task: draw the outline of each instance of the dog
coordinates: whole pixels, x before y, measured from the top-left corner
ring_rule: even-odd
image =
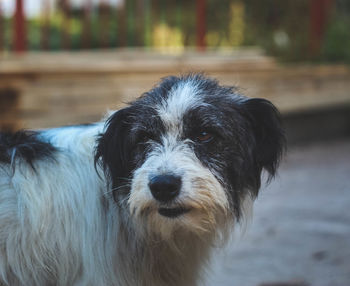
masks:
[[[106,120],[93,124],[57,128],[38,131],[19,131],[15,133],[0,133],[0,285],[52,285],[187,286],[199,285],[213,248],[227,240],[235,224],[241,222],[259,191],[263,170],[270,180],[275,174],[286,142],[278,110],[268,100],[244,97],[236,87],[222,86],[215,80],[200,74],[191,74],[177,77],[173,76],[163,79],[160,83],[124,108],[111,114]]]

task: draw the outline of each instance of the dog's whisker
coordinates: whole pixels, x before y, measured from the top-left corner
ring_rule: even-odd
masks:
[[[119,186],[111,189],[110,191],[116,191],[120,189],[126,188],[130,188],[131,186],[131,184],[126,184]]]
[[[129,201],[130,195],[131,194],[128,195],[118,201],[122,204],[124,204],[124,203]]]

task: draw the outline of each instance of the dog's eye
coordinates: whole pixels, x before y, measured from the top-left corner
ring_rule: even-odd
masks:
[[[205,131],[200,132],[197,136],[197,141],[204,143],[211,141],[213,138],[213,134],[210,133]]]
[[[153,135],[147,132],[140,132],[136,137],[136,143],[140,144],[145,143],[148,141],[153,139]]]

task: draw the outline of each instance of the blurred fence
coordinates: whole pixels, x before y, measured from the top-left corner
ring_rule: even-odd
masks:
[[[329,17],[335,0],[306,0],[296,1],[288,0],[284,1],[268,0],[197,0],[193,1],[179,0],[49,0],[41,0],[38,15],[26,17],[26,7],[37,0],[7,0],[0,3],[0,50],[12,50],[16,51],[35,50],[68,50],[125,47],[151,47],[181,51],[186,47],[195,47],[199,50],[222,46],[230,47],[259,44],[259,39],[262,33],[259,27],[264,26],[266,31],[266,35],[262,42],[269,38],[269,30],[274,30],[273,41],[283,48],[287,39],[284,29],[288,31],[288,26],[293,25],[293,31],[287,35],[294,43],[296,38],[306,38],[309,53],[315,54],[319,53]],[[6,17],[2,3],[13,1],[13,14]],[[296,17],[287,23],[282,22],[287,18],[285,13]]]

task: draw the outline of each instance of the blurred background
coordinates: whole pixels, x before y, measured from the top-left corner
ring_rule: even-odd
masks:
[[[350,0],[196,0],[192,1],[178,0],[0,0],[0,130],[36,129],[97,121],[110,109],[118,109],[150,88],[163,76],[199,71],[216,78],[223,84],[240,86],[242,93],[252,97],[263,97],[270,100],[280,109],[287,133],[288,149],[279,174],[275,181],[263,189],[256,205],[253,221],[244,236],[236,238],[224,252],[217,252],[211,270],[207,275],[206,285],[238,285],[242,286],[285,285],[350,285],[350,60]]]

